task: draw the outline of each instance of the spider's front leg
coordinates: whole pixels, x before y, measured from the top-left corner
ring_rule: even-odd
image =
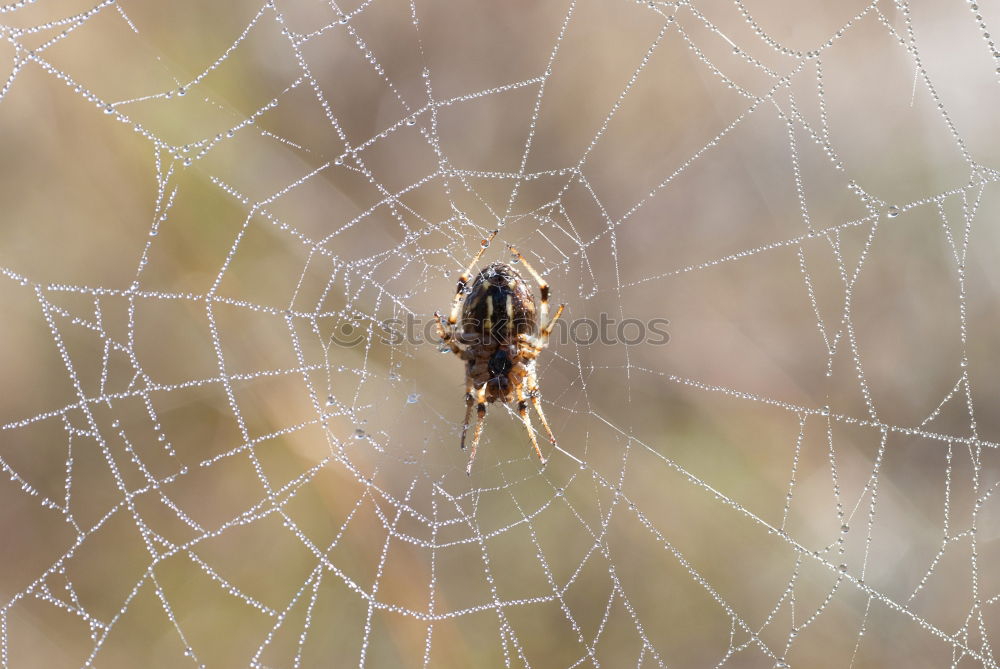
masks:
[[[548,323],[541,328],[538,338],[542,347],[547,346],[549,337],[554,326],[562,314],[565,308],[565,304],[560,304],[557,309],[555,314]]]
[[[482,240],[481,247],[459,277],[456,290],[448,320],[449,325],[453,327],[457,322],[460,314],[462,301],[464,296],[466,287],[470,278],[473,269],[493,239],[498,234],[498,230],[493,230],[486,239]]]
[[[547,346],[550,333],[565,309],[565,304],[560,304],[554,316],[550,319],[548,318],[549,308],[549,285],[519,251],[514,247],[510,245],[510,251],[537,283],[539,287],[540,297],[540,308],[539,321],[540,327],[538,335],[532,339],[536,349],[540,349]]]

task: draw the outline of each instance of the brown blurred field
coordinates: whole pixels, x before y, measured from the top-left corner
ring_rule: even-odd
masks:
[[[68,0],[5,7],[0,96],[0,468],[0,664],[5,667],[658,667],[993,667],[998,627],[1000,360],[993,352],[1000,333],[998,63],[989,29],[1000,31],[997,7],[935,2],[581,2],[375,1],[362,5],[280,0],[271,3],[121,0],[97,5]],[[457,446],[464,409],[462,365],[430,343],[385,344],[380,324],[448,309],[457,275],[492,229],[501,230],[482,261],[507,260],[504,244],[516,244],[544,274],[567,319],[670,319],[668,346],[555,343],[539,359],[543,405],[560,444],[541,469],[515,412],[492,405],[472,477]],[[333,341],[348,329],[362,339],[351,348]]]

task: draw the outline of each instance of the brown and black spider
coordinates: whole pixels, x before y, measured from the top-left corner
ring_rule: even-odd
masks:
[[[549,334],[566,306],[561,304],[552,318],[548,318],[549,286],[514,247],[509,247],[512,254],[538,284],[540,293],[540,313],[537,319],[534,297],[522,277],[509,265],[497,262],[484,267],[476,276],[466,296],[466,290],[471,272],[497,233],[493,231],[460,277],[447,324],[439,312],[435,312],[439,335],[444,345],[466,362],[466,412],[460,444],[463,451],[474,405],[477,413],[470,454],[466,470],[470,474],[485,421],[486,403],[517,401],[517,411],[525,426],[532,444],[542,463],[546,461],[538,445],[528,412],[528,399],[537,413],[552,445],[557,444],[539,402],[539,391],[535,368],[535,360],[548,343]]]

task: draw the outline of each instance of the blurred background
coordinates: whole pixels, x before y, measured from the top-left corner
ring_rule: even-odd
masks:
[[[1000,591],[997,444],[1000,440],[998,172],[998,8],[958,2],[525,2],[153,2],[68,0],[4,5],[0,102],[0,469],[0,658],[9,667],[355,666],[384,667],[991,667]],[[558,442],[541,468],[515,412],[493,404],[471,478],[458,445],[464,411],[462,364],[430,342],[388,340],[387,321],[425,323],[449,307],[457,277],[491,229],[500,231],[479,264],[507,260],[514,243],[547,278],[568,328],[538,359],[542,403]],[[668,319],[669,343],[580,342],[566,337],[570,323]]]

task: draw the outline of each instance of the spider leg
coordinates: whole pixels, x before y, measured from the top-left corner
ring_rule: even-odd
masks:
[[[461,357],[463,355],[463,351],[456,342],[452,327],[445,324],[443,318],[439,312],[435,312],[434,315],[439,336],[442,342],[448,346],[453,353]]]
[[[543,347],[547,346],[549,336],[556,322],[560,317],[564,310],[566,304],[560,304],[555,314],[549,322],[545,326],[540,329],[537,339],[539,345]]]
[[[532,405],[539,417],[552,445],[555,446],[557,442],[550,428],[537,395],[531,396]]]
[[[542,464],[546,464],[546,459],[540,450],[528,412],[523,391],[519,388],[517,393],[518,397],[518,406],[517,410],[520,417],[525,426],[532,444]]]
[[[536,378],[533,371],[528,380],[529,391],[529,395],[532,401],[532,405],[539,417],[552,445],[555,446],[557,442],[548,423],[540,403],[539,396],[539,390]]]
[[[477,392],[477,403],[476,407],[477,415],[477,419],[473,434],[473,439],[470,451],[470,456],[467,464],[466,471],[467,475],[471,475],[472,466],[476,456],[478,445],[482,432],[485,420],[486,412],[486,383]]]
[[[475,397],[472,392],[473,390],[473,385],[471,379],[467,381],[465,398],[466,400],[466,412],[461,435],[460,446],[461,450],[465,450],[466,435],[471,421],[473,409],[475,402]]]
[[[548,307],[549,285],[539,274],[521,253],[515,247],[511,246],[509,248],[512,254],[516,256],[526,270],[538,284],[540,295],[540,313],[539,322],[544,323],[548,321]],[[553,318],[552,322],[556,321]]]
[[[509,246],[511,253],[515,255],[527,271],[538,284],[540,295],[540,306],[539,323],[543,324],[536,339],[539,346],[544,347],[553,328],[565,308],[565,304],[560,304],[555,314],[550,321],[548,317],[549,307],[548,303],[549,295],[549,285],[538,273],[522,254],[515,247]]]
[[[452,306],[448,320],[448,323],[453,326],[457,323],[466,286],[470,278],[471,272],[482,256],[489,244],[499,231],[494,229],[490,234],[483,242],[479,251],[459,277],[455,297],[454,295]]]

